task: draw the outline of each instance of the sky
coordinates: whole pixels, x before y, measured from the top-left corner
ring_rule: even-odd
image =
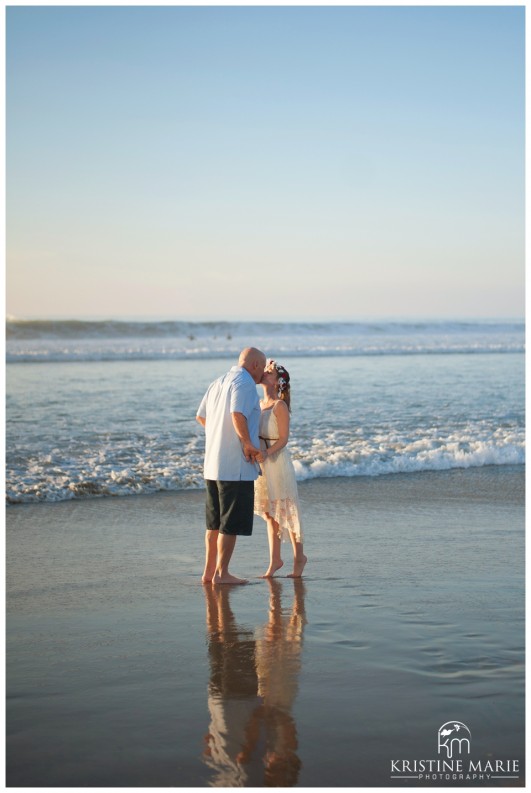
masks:
[[[306,319],[411,318],[520,318],[524,316],[524,6],[255,6],[209,7],[13,6],[7,8],[6,53],[7,315],[28,318]]]

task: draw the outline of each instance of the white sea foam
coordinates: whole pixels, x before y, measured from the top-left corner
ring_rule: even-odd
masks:
[[[302,457],[294,460],[294,464],[298,480],[326,477],[378,476],[386,474],[444,470],[455,468],[481,467],[487,465],[525,464],[525,448],[523,443],[497,445],[479,441],[470,445],[465,451],[456,443],[449,443],[437,449],[427,449],[414,453],[405,449],[401,452],[387,455],[380,452],[371,454],[366,451],[352,454],[337,452],[310,462]]]
[[[91,496],[118,496],[153,493],[158,491],[202,488],[204,484],[202,474],[203,450],[198,439],[179,453],[169,453],[167,448],[159,449],[153,444],[142,452],[118,444],[91,456],[80,451],[79,459],[58,463],[57,455],[43,455],[34,459],[32,465],[24,471],[13,468],[8,472],[6,487],[7,502],[11,504],[47,501],[51,502]],[[491,465],[523,464],[525,460],[524,432],[516,433],[512,430],[487,439],[474,438],[472,434],[435,439],[429,437],[398,441],[394,435],[361,440],[355,436],[339,444],[335,433],[304,448],[295,441],[289,444],[298,481],[312,478],[371,476],[388,474],[443,470]]]

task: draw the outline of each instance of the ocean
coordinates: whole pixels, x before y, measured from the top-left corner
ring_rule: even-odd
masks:
[[[362,323],[338,324],[9,322],[7,329],[7,515],[6,522],[7,678],[6,769],[8,785],[26,787],[380,787],[525,786],[524,328],[522,323]],[[289,579],[291,545],[281,548],[285,565],[273,580],[260,578],[269,560],[265,522],[256,517],[252,538],[239,538],[230,571],[249,580],[245,587],[201,586],[204,553],[203,432],[194,417],[207,385],[236,361],[240,348],[253,343],[283,363],[291,374],[293,407],[290,445],[297,473],[308,560],[302,579]],[[470,736],[452,765],[443,763],[439,738],[450,719]]]
[[[236,362],[240,349],[253,344],[285,365],[292,377],[292,414],[290,446],[298,479],[366,476],[524,463],[524,323],[515,321],[287,323],[217,322],[43,321],[7,319],[7,371],[6,496],[9,505],[201,488],[204,435],[194,416],[207,385]]]

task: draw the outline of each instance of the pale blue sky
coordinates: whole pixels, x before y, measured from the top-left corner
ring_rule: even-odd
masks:
[[[7,107],[8,253],[7,312],[16,316],[265,319],[396,317],[522,317],[524,310],[524,7],[99,7],[12,7],[7,9]]]

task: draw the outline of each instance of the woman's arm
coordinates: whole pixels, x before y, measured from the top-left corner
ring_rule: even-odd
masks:
[[[289,434],[290,416],[288,407],[282,400],[278,400],[273,408],[273,409],[277,422],[279,433],[279,437],[272,446],[267,449],[266,457],[279,451],[286,446],[289,438]]]

